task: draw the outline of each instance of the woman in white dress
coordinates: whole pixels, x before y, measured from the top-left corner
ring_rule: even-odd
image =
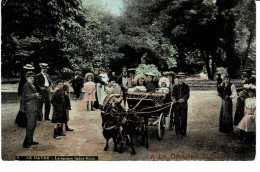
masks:
[[[104,90],[105,92],[105,86],[100,84],[100,86],[98,83],[98,86],[100,90],[98,93],[98,97],[101,102],[103,101],[101,100],[103,100],[105,95]],[[102,69],[100,75],[100,77],[104,83],[105,82],[107,85],[108,83],[108,81],[109,79],[105,69]]]

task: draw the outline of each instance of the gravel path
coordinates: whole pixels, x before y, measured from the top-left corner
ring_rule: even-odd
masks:
[[[74,129],[74,132],[67,132],[65,137],[59,140],[52,139],[53,131],[51,122],[43,122],[38,124],[33,138],[41,144],[33,147],[33,150],[27,150],[22,148],[22,144],[26,129],[17,127],[14,123],[19,105],[18,103],[2,103],[2,160],[14,160],[16,156],[98,156],[99,160],[107,161],[140,160],[148,161],[153,160],[168,160],[172,161],[193,160],[254,160],[255,156],[255,147],[251,145],[246,145],[239,142],[238,138],[238,132],[236,129],[233,135],[223,134],[218,132],[218,120],[219,116],[220,100],[217,96],[215,91],[191,91],[191,96],[189,102],[188,124],[187,137],[176,136],[174,132],[167,130],[162,140],[158,140],[156,127],[149,127],[149,144],[150,146],[148,150],[136,143],[135,147],[137,155],[133,156],[130,155],[130,147],[125,147],[123,155],[113,151],[113,144],[111,139],[110,146],[107,152],[103,151],[105,144],[105,140],[102,134],[100,111],[85,111],[86,107],[84,102],[71,100],[72,106],[72,111],[70,111],[70,119],[69,123],[70,127]],[[233,103],[235,109],[236,99]]]

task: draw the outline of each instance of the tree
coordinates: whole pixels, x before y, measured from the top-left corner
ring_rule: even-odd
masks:
[[[82,14],[80,9],[81,1],[79,0],[48,0],[44,1],[38,0],[23,0],[17,1],[13,0],[10,0],[2,2],[2,20],[3,18],[2,26],[2,52],[3,74],[5,77],[10,73],[17,73],[17,67],[22,66],[26,63],[34,63],[37,68],[39,62],[45,62],[50,63],[51,67],[59,69],[61,60],[66,66],[66,59],[60,55],[60,50],[62,46],[62,34],[65,28],[69,28],[71,22],[77,23],[80,25],[84,25],[84,18],[82,18]]]

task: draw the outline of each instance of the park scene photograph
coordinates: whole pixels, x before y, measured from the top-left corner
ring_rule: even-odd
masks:
[[[257,2],[253,0],[1,0],[1,161],[223,161],[256,161],[256,15]]]

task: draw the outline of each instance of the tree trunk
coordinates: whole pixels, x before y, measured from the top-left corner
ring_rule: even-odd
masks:
[[[211,53],[212,59],[212,73],[213,79],[215,79],[216,73],[216,61],[217,55],[216,57],[216,52],[214,49]]]
[[[252,28],[250,31],[249,40],[248,38],[248,43],[245,54],[244,60],[242,65],[248,66],[247,65],[247,60],[249,51],[253,36],[252,32]]]
[[[207,53],[204,52],[206,51],[201,50],[201,56],[206,66],[206,69],[208,74],[208,78],[212,80],[213,79],[210,67],[209,62],[209,54]]]

